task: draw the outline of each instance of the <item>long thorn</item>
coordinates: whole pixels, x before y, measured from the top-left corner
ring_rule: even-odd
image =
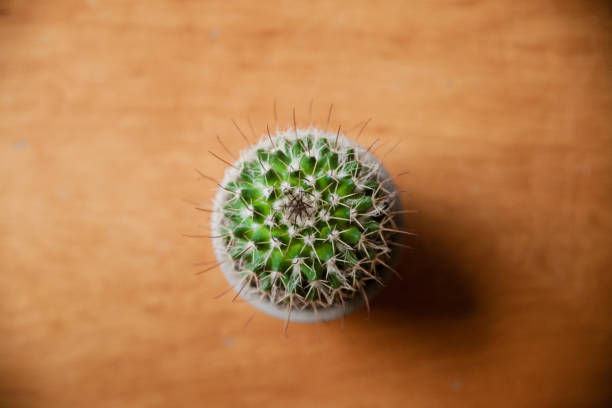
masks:
[[[214,157],[233,168],[237,170],[240,170],[232,164],[226,160],[222,158],[213,152],[209,150],[208,152]]]
[[[361,126],[362,125],[364,121],[360,121],[356,123],[356,124],[349,128],[347,132],[350,133]]]
[[[209,236],[203,235],[197,235],[185,234],[181,234],[182,236],[190,238],[209,238]]]
[[[236,159],[236,156],[233,154],[232,153],[222,141],[218,134],[216,136],[218,142],[222,147],[225,151],[227,153],[233,158]]]
[[[252,146],[252,143],[242,131],[234,119],[232,118],[231,120],[235,127],[242,137],[249,145],[250,146]]]
[[[312,123],[312,114],[313,100],[311,99],[309,104],[308,115],[308,122],[310,126]]]
[[[225,290],[218,295],[217,295],[212,299],[216,300],[222,297],[233,289],[233,287],[231,286]]]
[[[368,119],[367,119],[361,128],[356,137],[355,140],[359,140],[358,139],[361,135],[364,130],[371,120],[371,118],[370,118]]]
[[[370,317],[370,308],[369,301],[362,284],[360,283],[359,282],[358,287],[359,289],[365,302],[365,304],[367,312],[367,318],[369,321]]]
[[[266,128],[268,137],[273,147],[276,148],[275,144],[272,139],[269,128],[268,124],[266,124]]]
[[[249,285],[251,278],[250,280],[250,276],[249,279],[245,279],[244,282],[241,287],[237,292],[235,296],[232,298],[232,302],[234,302],[238,297],[247,285],[248,283]]]
[[[197,239],[204,238],[209,238],[213,239],[218,238],[222,238],[226,236],[226,235],[215,236],[203,235],[185,234],[181,234],[185,237],[192,238],[199,238]]]
[[[186,199],[182,199],[182,201],[188,204],[195,206],[199,206],[199,204],[197,202]]]
[[[329,109],[327,119],[325,130],[326,132],[328,129],[332,113],[333,107],[333,103],[331,103]]]
[[[197,169],[194,170],[201,176],[201,177],[211,181],[218,185],[220,185],[220,183],[215,179],[205,174],[199,170]]]
[[[392,211],[388,213],[389,215],[404,214],[414,213],[418,213],[418,210],[399,210],[395,211]]]
[[[218,263],[216,264],[211,266],[203,270],[199,271],[194,274],[198,275],[207,272],[220,266],[220,263]]]
[[[206,175],[199,170],[197,169],[194,170],[201,176],[201,177],[213,182],[220,188],[224,189],[224,190],[233,194],[234,192],[222,186],[218,181],[211,177]]]
[[[401,230],[389,228],[381,228],[381,230],[386,231],[398,233],[415,236],[419,235],[418,234]]]
[[[246,329],[250,323],[253,319],[257,312],[258,311],[254,311],[251,315],[246,322],[243,327],[243,329]]]
[[[337,145],[340,132],[341,128],[341,125],[339,125],[336,136],[335,141],[334,147],[337,148]]]
[[[393,268],[383,261],[379,259],[375,260],[380,263],[384,266],[390,270],[401,280],[403,279],[399,273]]]
[[[408,249],[414,249],[414,247],[400,243],[398,243],[393,241],[389,241],[388,240],[389,244],[400,247]]]
[[[399,141],[394,145],[385,153],[383,155],[381,161],[381,163],[384,162],[384,161],[390,153],[391,153],[404,141]]]
[[[371,145],[370,145],[366,151],[367,152],[369,152],[372,148],[380,139],[376,138],[378,139],[375,139]]]

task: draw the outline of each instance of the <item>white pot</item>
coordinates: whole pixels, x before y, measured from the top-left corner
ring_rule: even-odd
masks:
[[[271,316],[287,321],[309,323],[339,319],[366,305],[363,296],[356,295],[351,299],[346,300],[344,305],[340,304],[329,307],[316,309],[309,307],[300,310],[294,307],[289,311],[287,305],[278,305],[262,297],[260,293],[248,286],[240,292],[240,296],[254,307]],[[227,252],[222,240],[213,238],[214,251],[223,273],[230,285],[237,291],[241,282],[241,275],[234,268],[234,263]],[[227,200],[228,194],[225,190],[219,189],[215,196],[211,221],[211,231],[214,238],[223,234],[220,230],[223,203]],[[372,280],[366,286],[365,291],[368,301],[374,298],[384,287]],[[393,246],[391,255],[390,266],[397,270],[401,262],[402,246]],[[385,183],[385,188],[391,192],[396,192],[396,199],[394,203],[393,211],[398,212],[402,209],[396,185],[391,180]],[[380,279],[385,285],[391,280],[393,272],[385,268],[381,271]],[[363,147],[348,139],[341,136],[340,143],[348,144],[357,150],[365,152]],[[402,214],[398,213],[394,218],[397,228],[401,230],[405,228],[404,218]],[[264,139],[249,151],[270,147],[269,139]],[[224,185],[236,176],[229,167],[221,184]],[[366,152],[365,160],[380,163],[373,154]],[[381,180],[391,177],[381,165],[380,170]],[[400,243],[404,243],[404,236],[396,233],[393,240]],[[250,160],[248,152],[239,161]],[[307,130],[312,132],[312,128]]]

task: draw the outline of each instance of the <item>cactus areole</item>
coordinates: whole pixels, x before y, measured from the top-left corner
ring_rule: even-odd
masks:
[[[291,129],[266,136],[257,144],[242,152],[239,160],[226,170],[225,176],[215,197],[211,225],[215,252],[225,276],[237,292],[254,306],[275,317],[305,322],[338,318],[367,303],[389,278],[393,265],[397,264],[397,253],[391,245],[394,233],[400,226],[402,217],[396,216],[400,208],[396,188],[381,164],[370,152],[342,135],[311,127],[306,129]]]

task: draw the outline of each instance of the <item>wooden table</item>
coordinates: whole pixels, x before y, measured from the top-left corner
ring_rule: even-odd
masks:
[[[400,1],[378,2],[75,1],[1,0],[0,5],[0,379],[0,407],[374,407],[612,407],[612,164],[612,9],[606,1]],[[197,178],[195,167],[220,179],[224,166],[206,151],[223,152],[216,140],[217,133],[233,152],[246,146],[232,125],[231,117],[250,135],[249,120],[258,135],[273,121],[273,101],[277,101],[280,126],[288,125],[295,106],[298,125],[307,125],[310,100],[313,121],[324,124],[330,102],[335,104],[330,126],[353,130],[360,121],[373,118],[361,139],[364,144],[381,138],[380,156],[401,142],[384,161],[398,180],[406,207],[420,210],[407,221],[418,234],[402,271],[405,280],[395,282],[376,300],[369,321],[362,311],[339,323],[289,326],[289,339],[282,336],[282,322],[257,313],[245,329],[254,309],[229,295],[214,299],[228,287],[218,269],[198,276],[193,263],[213,259],[210,242],[181,236],[207,230],[208,218],[185,201],[209,204],[215,185]]]

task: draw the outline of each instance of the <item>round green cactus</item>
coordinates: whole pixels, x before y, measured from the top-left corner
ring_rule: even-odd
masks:
[[[273,137],[269,133],[261,142],[242,153],[240,159],[227,170],[215,200],[212,221],[215,249],[240,277],[240,291],[251,291],[272,302],[301,308],[344,304],[345,300],[365,294],[364,287],[373,282],[381,284],[382,269],[390,269],[390,236],[395,230],[393,207],[397,194],[387,186],[388,179],[380,164],[371,153],[343,136],[312,128],[278,131]]]

